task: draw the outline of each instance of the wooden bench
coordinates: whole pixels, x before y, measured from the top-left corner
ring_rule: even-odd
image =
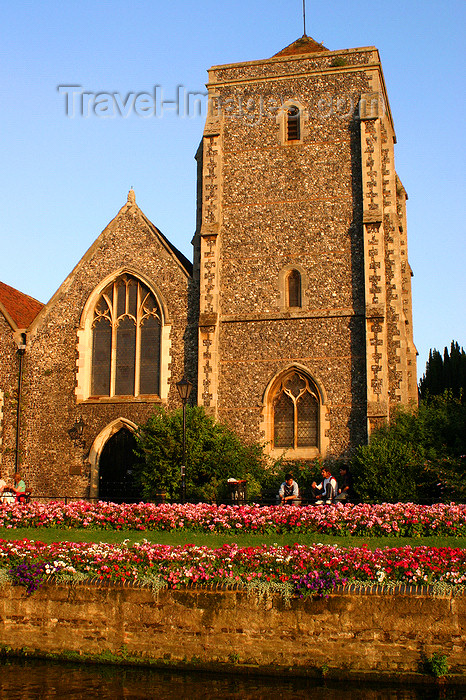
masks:
[[[32,490],[27,488],[24,492],[17,494],[16,499],[17,502],[22,503],[29,503],[31,499],[32,494]]]
[[[268,490],[263,493],[259,501],[259,505],[280,505],[280,500],[278,496],[278,489],[273,488]],[[296,501],[295,505],[307,505],[308,501],[305,497],[303,493],[299,489],[299,495]]]

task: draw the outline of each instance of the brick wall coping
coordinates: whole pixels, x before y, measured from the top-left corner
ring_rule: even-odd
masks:
[[[443,588],[433,585],[411,584],[401,584],[389,585],[360,582],[336,586],[328,595],[380,595],[385,594],[392,595],[449,597],[466,596],[466,586],[452,586]],[[224,592],[231,591],[248,592],[247,588],[239,582],[230,584],[217,582],[191,582],[174,589],[167,587],[160,590],[173,591],[194,590]],[[142,585],[137,581],[129,581],[117,582],[101,580],[95,576],[86,580],[70,583],[69,587],[82,586],[105,588],[128,588],[147,589],[149,586]],[[59,585],[68,585],[57,579],[55,575],[51,574],[44,579],[46,584]],[[272,592],[269,595],[280,597],[280,593]],[[299,600],[301,597],[294,595],[292,599]]]

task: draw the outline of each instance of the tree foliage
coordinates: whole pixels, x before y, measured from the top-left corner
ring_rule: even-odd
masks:
[[[260,492],[260,484],[264,471],[264,460],[262,448],[257,444],[245,445],[233,431],[206,415],[203,407],[186,407],[186,491],[188,500],[199,501],[227,500],[227,478],[248,479],[248,497],[256,500]],[[144,499],[153,500],[159,493],[165,493],[170,500],[179,500],[181,493],[181,475],[183,422],[181,409],[172,413],[162,408],[148,420],[146,424],[139,427],[136,434],[138,462],[134,470],[136,479]]]
[[[418,469],[418,462],[416,454],[412,447],[380,431],[371,437],[370,444],[361,446],[357,451],[352,462],[352,471],[358,496],[363,502],[412,502],[417,500],[416,485],[416,476]]]
[[[466,354],[463,348],[456,342],[452,340],[449,352],[446,346],[443,352],[443,358],[439,351],[434,348],[430,351],[425,373],[419,383],[419,391],[421,399],[428,400],[430,396],[434,396],[443,394],[445,390],[450,390],[455,398],[460,398],[464,403],[464,398],[466,394]]]
[[[414,410],[400,409],[390,424],[372,433],[369,445],[358,447],[352,462],[352,467],[356,489],[362,500],[395,502],[400,501],[429,502],[437,500],[453,500],[464,501],[466,497],[465,470],[466,438],[466,406],[449,390],[438,396],[430,396],[427,400],[421,401],[418,408]]]

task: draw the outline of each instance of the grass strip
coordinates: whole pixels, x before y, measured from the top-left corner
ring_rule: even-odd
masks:
[[[443,536],[439,537],[368,537],[325,535],[317,533],[251,534],[234,532],[230,534],[222,533],[213,533],[185,530],[163,531],[126,531],[79,529],[41,528],[20,528],[16,529],[0,528],[0,539],[12,541],[24,539],[39,541],[49,544],[55,542],[102,542],[116,544],[126,541],[130,543],[140,542],[144,539],[154,544],[179,545],[192,544],[214,548],[227,544],[235,543],[241,547],[265,545],[292,545],[296,543],[310,545],[319,543],[337,545],[344,547],[360,547],[365,544],[372,550],[379,548],[394,548],[406,546],[420,546],[466,548],[466,537]]]

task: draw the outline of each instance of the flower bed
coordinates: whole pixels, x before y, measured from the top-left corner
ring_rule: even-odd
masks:
[[[329,593],[339,583],[382,584],[389,587],[401,583],[432,585],[442,588],[466,587],[466,550],[458,548],[406,547],[370,550],[367,546],[351,548],[326,545],[261,546],[241,548],[234,544],[227,544],[217,549],[192,545],[179,546],[155,545],[145,541],[131,545],[126,542],[120,545],[63,542],[49,545],[25,539],[20,541],[0,541],[0,572],[3,578],[25,586],[31,593],[52,574],[58,581],[74,583],[90,580],[118,583],[127,582],[159,588],[167,587],[176,588],[190,584],[210,584],[235,585],[241,588],[269,589],[302,596]]]
[[[438,535],[447,536],[466,536],[466,505],[444,504],[425,506],[407,503],[371,505],[370,504],[296,507],[292,506],[231,506],[203,504],[118,504],[100,502],[96,503],[77,501],[68,504],[58,501],[45,504],[34,502],[27,504],[0,504],[0,527],[12,528],[27,527],[51,527],[129,530],[173,530],[186,529],[225,533],[236,531],[251,533],[305,533],[314,532],[323,534],[346,535],[409,537]]]

